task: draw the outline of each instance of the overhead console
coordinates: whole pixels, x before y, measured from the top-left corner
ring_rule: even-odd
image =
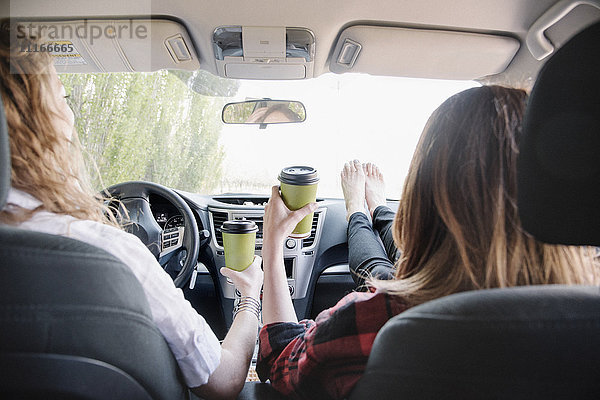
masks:
[[[198,57],[185,27],[177,22],[165,19],[93,19],[57,21],[21,21],[16,34],[40,37],[43,44],[36,49],[23,49],[27,51],[47,51],[52,55],[57,71],[71,73],[110,72],[144,72],[168,69],[198,70],[199,66]]]
[[[313,77],[315,45],[315,39],[313,33],[305,28],[267,27],[245,26],[228,26],[216,28],[213,35],[213,44],[217,69],[219,76],[238,79],[304,79]]]

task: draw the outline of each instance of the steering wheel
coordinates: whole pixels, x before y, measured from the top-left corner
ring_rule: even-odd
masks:
[[[119,200],[128,213],[130,223],[124,225],[124,229],[138,237],[156,258],[159,263],[173,279],[176,287],[183,287],[190,277],[197,263],[200,244],[198,228],[193,212],[184,200],[172,190],[156,183],[141,181],[132,181],[117,184],[105,189],[111,196]],[[183,217],[185,226],[163,230],[156,221],[150,207],[149,197],[152,193],[158,195],[169,201]]]

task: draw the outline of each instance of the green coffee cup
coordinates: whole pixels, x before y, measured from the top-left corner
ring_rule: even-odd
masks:
[[[282,169],[278,178],[280,182],[281,195],[286,206],[292,211],[297,210],[312,202],[316,201],[317,186],[319,181],[318,173],[314,168],[306,166],[293,166]],[[312,222],[314,213],[311,213],[300,221],[293,231],[290,237],[301,239],[309,237],[311,232]]]
[[[252,264],[254,258],[256,235],[258,228],[255,222],[247,220],[230,220],[223,223],[220,229],[223,237],[223,243],[226,267],[238,271],[243,271]]]

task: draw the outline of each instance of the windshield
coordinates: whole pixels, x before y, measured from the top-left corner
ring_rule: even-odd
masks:
[[[419,136],[429,116],[445,99],[458,92],[479,84],[468,81],[449,81],[384,77],[355,74],[326,74],[314,79],[295,81],[238,81],[219,78],[205,72],[159,71],[152,73],[69,74],[60,75],[76,118],[76,128],[86,153],[94,185],[97,189],[128,180],[149,180],[177,189],[204,194],[233,193],[269,194],[271,185],[278,184],[277,175],[282,168],[294,165],[307,165],[318,169],[321,178],[318,191],[318,197],[342,197],[339,174],[345,162],[352,159],[376,163],[384,173],[388,198],[398,199]],[[302,123],[270,125],[260,130],[258,125],[226,125],[221,120],[221,110],[225,103],[263,98],[303,101],[306,108],[306,121]]]

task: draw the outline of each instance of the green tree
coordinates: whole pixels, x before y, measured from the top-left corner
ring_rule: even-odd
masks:
[[[218,143],[221,127],[220,112],[227,99],[221,96],[235,95],[238,87],[237,81],[220,79],[202,71],[159,71],[151,73],[65,74],[60,76],[69,96],[70,105],[75,114],[77,131],[87,156],[93,183],[97,189],[128,180],[148,180],[172,187],[195,192],[212,191],[220,181],[223,152]]]

